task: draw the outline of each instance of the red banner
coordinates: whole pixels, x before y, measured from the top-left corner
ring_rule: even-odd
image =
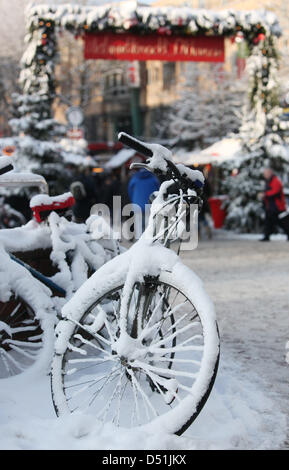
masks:
[[[212,62],[224,62],[225,58],[224,43],[224,37],[220,36],[165,36],[156,34],[144,35],[142,36],[130,33],[106,33],[85,33],[85,40],[84,55],[86,60],[87,59],[129,60],[127,61],[138,60],[185,61]]]

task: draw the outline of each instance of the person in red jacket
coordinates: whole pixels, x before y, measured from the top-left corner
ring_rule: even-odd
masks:
[[[264,236],[261,241],[270,241],[270,236],[274,231],[277,225],[281,226],[285,232],[289,241],[289,229],[287,228],[280,222],[279,215],[286,210],[286,202],[284,193],[283,189],[283,185],[279,178],[276,176],[271,168],[266,168],[263,173],[265,181],[265,192],[260,194],[263,199],[265,210],[265,214]]]

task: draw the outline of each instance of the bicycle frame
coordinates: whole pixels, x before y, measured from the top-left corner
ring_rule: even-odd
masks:
[[[195,192],[189,189],[187,194],[180,189],[178,194],[167,194],[168,188],[175,182],[171,181],[165,181],[161,185],[157,196],[152,203],[148,224],[147,228],[141,237],[148,239],[151,243],[160,242],[165,248],[170,248],[172,242],[179,241],[179,251],[181,243],[181,229],[180,225],[183,223],[183,219],[187,212],[187,210],[190,205],[190,199],[196,196]]]
[[[161,250],[166,250],[163,257],[168,257],[171,243],[178,240],[180,242],[177,251],[177,256],[179,253],[181,240],[178,226],[183,222],[183,218],[186,214],[190,198],[196,197],[196,193],[189,189],[186,194],[180,189],[178,194],[168,194],[168,189],[175,183],[172,179],[162,183],[156,197],[152,203],[151,208],[148,225],[140,238],[134,245],[132,249],[139,247],[142,254],[143,259],[150,259],[150,251],[158,242],[161,246],[156,249]],[[122,305],[120,313],[120,330],[118,352],[120,355],[122,341],[128,338],[128,334],[133,338],[137,338],[138,334],[142,327],[142,320],[147,314],[147,305],[150,304],[149,299],[154,296],[155,292],[150,289],[142,288],[139,291],[139,296],[137,300],[137,314],[133,320],[133,324],[128,325],[129,321],[127,307],[130,305],[133,287],[138,281],[134,273],[135,268],[134,263],[129,263],[125,284],[127,284],[128,290],[124,287],[125,294],[122,300]],[[144,275],[143,286],[150,283],[151,275]],[[163,295],[163,301],[170,294],[169,288]],[[139,265],[142,269],[142,260]],[[157,276],[153,276],[155,281]],[[174,258],[175,253],[171,254]]]
[[[26,269],[37,279],[51,289],[57,292],[58,295],[66,297],[66,291],[61,287],[52,281],[52,280],[45,276],[41,273],[27,264],[20,260],[16,257],[10,253],[9,254],[10,258],[14,261],[22,266]]]

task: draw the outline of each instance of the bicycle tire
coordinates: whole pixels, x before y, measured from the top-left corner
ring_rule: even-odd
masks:
[[[105,393],[97,403],[94,395],[89,407],[84,393],[99,381],[108,382],[103,388],[108,387],[114,373],[113,367],[107,370],[103,366],[105,362],[115,363],[127,381],[119,392],[117,397],[118,401],[130,392],[130,399],[126,399],[122,412],[119,405],[117,412],[109,410],[103,421],[111,421],[121,426],[141,428],[148,432],[155,431],[159,427],[164,431],[180,435],[192,424],[205,404],[211,392],[217,372],[219,360],[219,334],[212,304],[208,298],[198,277],[181,263],[177,263],[172,272],[162,271],[155,282],[160,286],[173,290],[184,299],[189,309],[185,314],[187,321],[191,312],[195,320],[184,327],[182,317],[177,316],[174,325],[178,332],[167,334],[173,330],[170,322],[166,332],[165,318],[162,324],[162,339],[149,340],[144,353],[148,357],[148,351],[155,351],[153,359],[149,358],[143,367],[135,359],[132,367],[132,361],[118,355],[113,349],[117,338],[117,317],[115,328],[105,314],[105,322],[101,321],[99,312],[95,317],[91,312],[115,292],[121,292],[124,279],[116,279],[107,293],[104,285],[98,287],[98,295],[87,309],[72,311],[69,318],[60,322],[57,328],[56,348],[52,363],[51,376],[51,385],[53,404],[58,416],[72,412],[76,409],[92,413],[92,402],[95,407],[94,411],[100,418],[104,407],[111,407],[114,398]],[[135,423],[128,424],[115,414],[128,415],[130,407],[137,408],[136,391],[133,385],[136,373],[146,388],[144,395],[139,397],[143,400],[145,410],[148,415],[147,391],[151,392],[157,405],[156,415],[144,418],[144,412],[139,416],[133,411]],[[102,375],[93,373],[87,376],[87,370],[97,364]],[[184,366],[160,367],[158,362],[173,364],[187,364]],[[175,346],[165,346],[177,335],[180,342]],[[88,320],[90,314],[94,318],[95,330],[90,329]],[[101,356],[105,350],[104,346],[111,350],[109,360]],[[198,328],[197,333],[186,337],[185,333],[192,328]],[[94,364],[77,369],[77,364],[81,361]],[[187,365],[198,368],[197,372],[187,371]],[[158,393],[154,393],[148,378],[152,380]],[[189,350],[194,352],[195,359],[186,356]],[[85,381],[74,383],[78,375],[80,381],[82,376],[86,376]],[[149,330],[147,322],[142,325],[147,335]],[[166,355],[173,352],[177,355],[168,359]],[[80,331],[85,331],[88,337],[81,336]],[[86,358],[92,352],[88,348],[94,349],[94,354]],[[173,398],[171,402],[166,401],[169,396]],[[74,388],[72,395],[67,390]],[[158,328],[157,323],[151,327]],[[162,351],[157,345],[163,346]]]
[[[35,315],[33,308],[25,301],[14,293],[7,302],[0,302],[0,378],[3,379],[14,376],[26,371],[35,365],[41,356],[45,335],[41,326],[41,322]]]

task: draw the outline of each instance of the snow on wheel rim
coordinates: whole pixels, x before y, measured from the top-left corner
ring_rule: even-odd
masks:
[[[182,433],[186,428],[198,414],[208,396],[214,380],[216,372],[219,354],[219,342],[214,313],[213,308],[202,287],[201,281],[189,270],[178,262],[172,273],[166,272],[162,272],[160,276],[160,281],[168,284],[178,290],[182,289],[182,294],[187,294],[189,301],[197,306],[198,313],[201,320],[205,338],[204,351],[199,373],[197,378],[193,384],[189,394],[179,404],[162,415],[157,417],[148,423],[136,427],[142,428],[148,432],[155,430],[157,425],[169,432]],[[62,386],[63,371],[62,367],[65,349],[62,344],[67,342],[75,327],[75,323],[69,321],[65,321],[60,325],[58,339],[58,354],[55,354],[53,361],[51,379],[54,405],[59,415],[65,414],[70,412]],[[102,289],[97,290],[102,292],[95,301],[99,300],[105,292],[104,285]],[[115,289],[122,283],[116,282]],[[78,312],[76,321],[76,323],[81,315]],[[183,279],[188,279],[184,285]]]
[[[52,334],[52,326],[50,321],[41,321],[35,316],[35,312],[30,305],[18,296],[13,295],[8,302],[0,302],[0,376],[1,380],[10,379],[14,376],[25,373],[35,369],[41,370],[43,367],[47,368],[48,363],[47,356],[51,357],[52,353],[51,346],[52,341],[49,341]]]

